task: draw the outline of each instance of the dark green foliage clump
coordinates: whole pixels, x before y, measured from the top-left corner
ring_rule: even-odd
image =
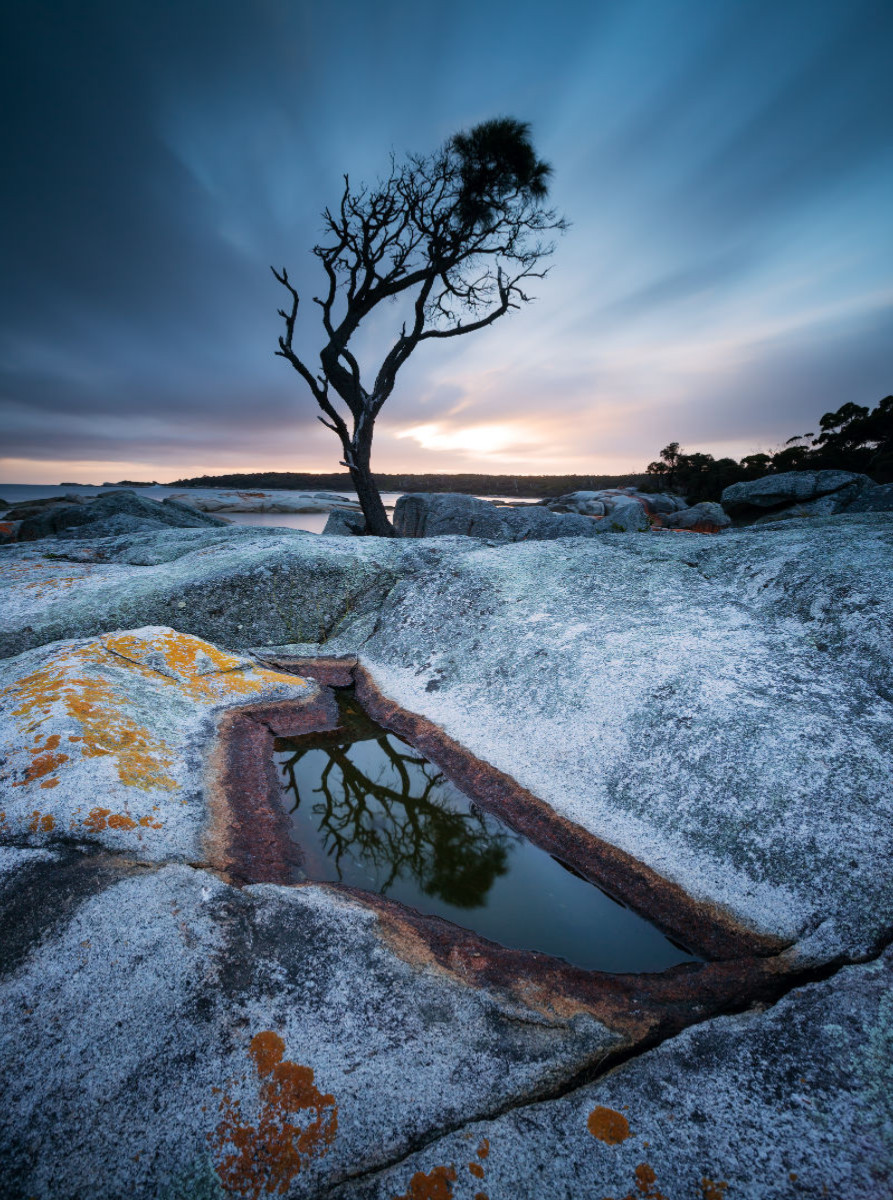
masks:
[[[767,475],[799,470],[844,470],[867,474],[878,483],[893,482],[893,394],[884,398],[873,411],[849,402],[836,411],[827,413],[820,420],[818,437],[812,432],[792,437],[773,454],[760,453],[747,456],[738,461],[728,457],[716,459],[708,453],[685,454],[677,441],[662,449],[659,459],[649,464],[647,470],[651,490],[670,490],[686,496],[692,504],[702,500],[718,500],[724,488],[738,482],[752,480]]]

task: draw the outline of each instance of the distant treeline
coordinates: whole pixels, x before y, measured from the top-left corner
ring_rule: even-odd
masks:
[[[625,486],[641,486],[649,478],[645,473],[625,475],[595,475],[531,476],[470,474],[376,474],[374,479],[381,492],[457,492],[470,494],[540,498],[562,495],[577,490],[589,490]],[[177,480],[167,486],[204,488],[281,489],[303,491],[353,491],[350,476],[347,472],[322,474],[283,472],[258,472],[254,473],[205,476]]]
[[[723,489],[732,484],[782,472],[832,469],[865,473],[879,483],[893,482],[893,394],[883,399],[874,410],[848,402],[836,411],[824,414],[819,421],[819,433],[811,432],[792,437],[778,451],[747,456],[738,461],[731,458],[715,459],[711,454],[699,453],[686,454],[677,442],[671,443],[660,452],[660,459],[648,465],[646,491],[670,490],[686,496],[692,503],[703,500],[719,500]]]

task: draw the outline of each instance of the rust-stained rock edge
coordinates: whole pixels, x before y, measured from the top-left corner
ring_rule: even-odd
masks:
[[[794,966],[778,954],[787,944],[737,925],[728,915],[701,904],[643,864],[561,817],[504,773],[474,757],[429,720],[401,708],[381,693],[369,672],[352,658],[264,658],[264,665],[313,678],[323,686],[311,703],[284,702],[229,710],[221,720],[208,783],[213,813],[207,863],[238,885],[257,883],[292,884],[300,853],[291,841],[288,818],[279,802],[271,739],[335,729],[338,711],[330,687],[354,684],[358,698],[371,717],[424,752],[469,796],[599,886],[623,900],[671,935],[713,961],[678,966],[659,974],[612,974],[584,970],[544,954],[504,948],[444,919],[426,915],[380,895],[339,884],[313,884],[355,898],[377,913],[381,937],[398,956],[417,967],[441,970],[470,986],[493,989],[550,1019],[563,1020],[587,1012],[624,1038],[653,1043],[713,1014],[774,998],[789,985]]]

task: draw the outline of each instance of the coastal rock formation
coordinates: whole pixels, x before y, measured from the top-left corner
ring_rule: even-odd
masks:
[[[667,528],[692,530],[696,532],[715,533],[727,528],[731,525],[731,519],[720,505],[706,500],[695,505],[663,515],[661,519],[662,525]]]
[[[9,1196],[115,1198],[340,1197],[344,1200],[668,1196],[715,1200],[766,1194],[784,1200],[836,1190],[866,1200],[888,1193],[893,904],[891,799],[893,516],[872,512],[732,530],[721,537],[591,537],[490,545],[478,538],[326,538],[274,529],[193,528],[4,548],[2,626],[5,660],[0,865],[0,1154]],[[309,659],[356,680],[380,704],[507,775],[575,836],[601,840],[607,865],[632,861],[676,904],[757,947],[749,956],[640,978],[669,998],[685,995],[685,1021],[662,1017],[623,976],[592,986],[604,1002],[584,1004],[555,989],[546,959],[501,976],[484,970],[491,948],[432,918],[426,926],[336,885],[251,882],[251,844],[240,859],[228,849],[258,824],[221,796],[252,796],[252,760],[230,753],[232,721],[268,740],[289,707],[312,715],[326,694],[307,682]]]
[[[171,499],[196,510],[205,512],[322,513],[343,509],[359,511],[359,504],[342,495],[324,492],[292,492],[285,490],[232,490],[191,488],[172,495]]]
[[[763,510],[804,503],[833,494],[835,507],[821,510],[822,515],[843,509],[863,492],[876,486],[868,476],[840,470],[794,471],[765,476],[755,480],[736,483],[724,489],[721,499],[723,507],[732,515],[755,510]]]
[[[6,512],[6,521],[17,522],[15,540],[26,542],[52,536],[64,539],[96,538],[156,529],[219,526],[227,524],[224,520],[196,511],[169,497],[161,502],[126,490],[109,492],[89,499],[76,495],[27,502],[13,506]]]
[[[645,493],[631,487],[623,487],[589,491],[578,491],[540,502],[551,511],[557,513],[574,512],[592,516],[598,516],[613,512],[616,507],[635,500],[648,514],[669,514],[686,508],[686,502],[683,498],[671,493]]]
[[[456,493],[434,494],[421,493],[400,496],[394,510],[394,526],[400,538],[428,538],[456,535],[508,542],[533,541],[596,536],[605,533],[644,531],[650,526],[643,508],[628,498],[614,507],[608,519],[572,512],[554,513],[539,505],[499,506],[472,496]]]

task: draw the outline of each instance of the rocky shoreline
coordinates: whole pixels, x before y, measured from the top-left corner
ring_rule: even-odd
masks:
[[[699,518],[673,532],[679,502],[618,489],[512,510],[465,498],[407,496],[394,514],[404,536],[388,540],[231,525],[180,503],[114,510],[0,550],[2,798],[0,809],[1,1161],[9,1197],[339,1197],[343,1200],[513,1200],[517,1197],[880,1197],[893,1181],[889,1064],[893,1059],[893,821],[893,648],[893,518],[875,484],[817,478],[723,502],[790,518],[698,535]],[[283,885],[262,870],[276,850],[275,817],[253,755],[285,721],[318,728],[332,716],[325,685],[354,678],[378,716],[473,782],[502,776],[518,789],[515,804],[600,858],[620,899],[684,924],[708,961],[648,977],[571,975],[555,960],[506,952],[454,926],[326,884]],[[831,496],[842,511],[794,510]]]

